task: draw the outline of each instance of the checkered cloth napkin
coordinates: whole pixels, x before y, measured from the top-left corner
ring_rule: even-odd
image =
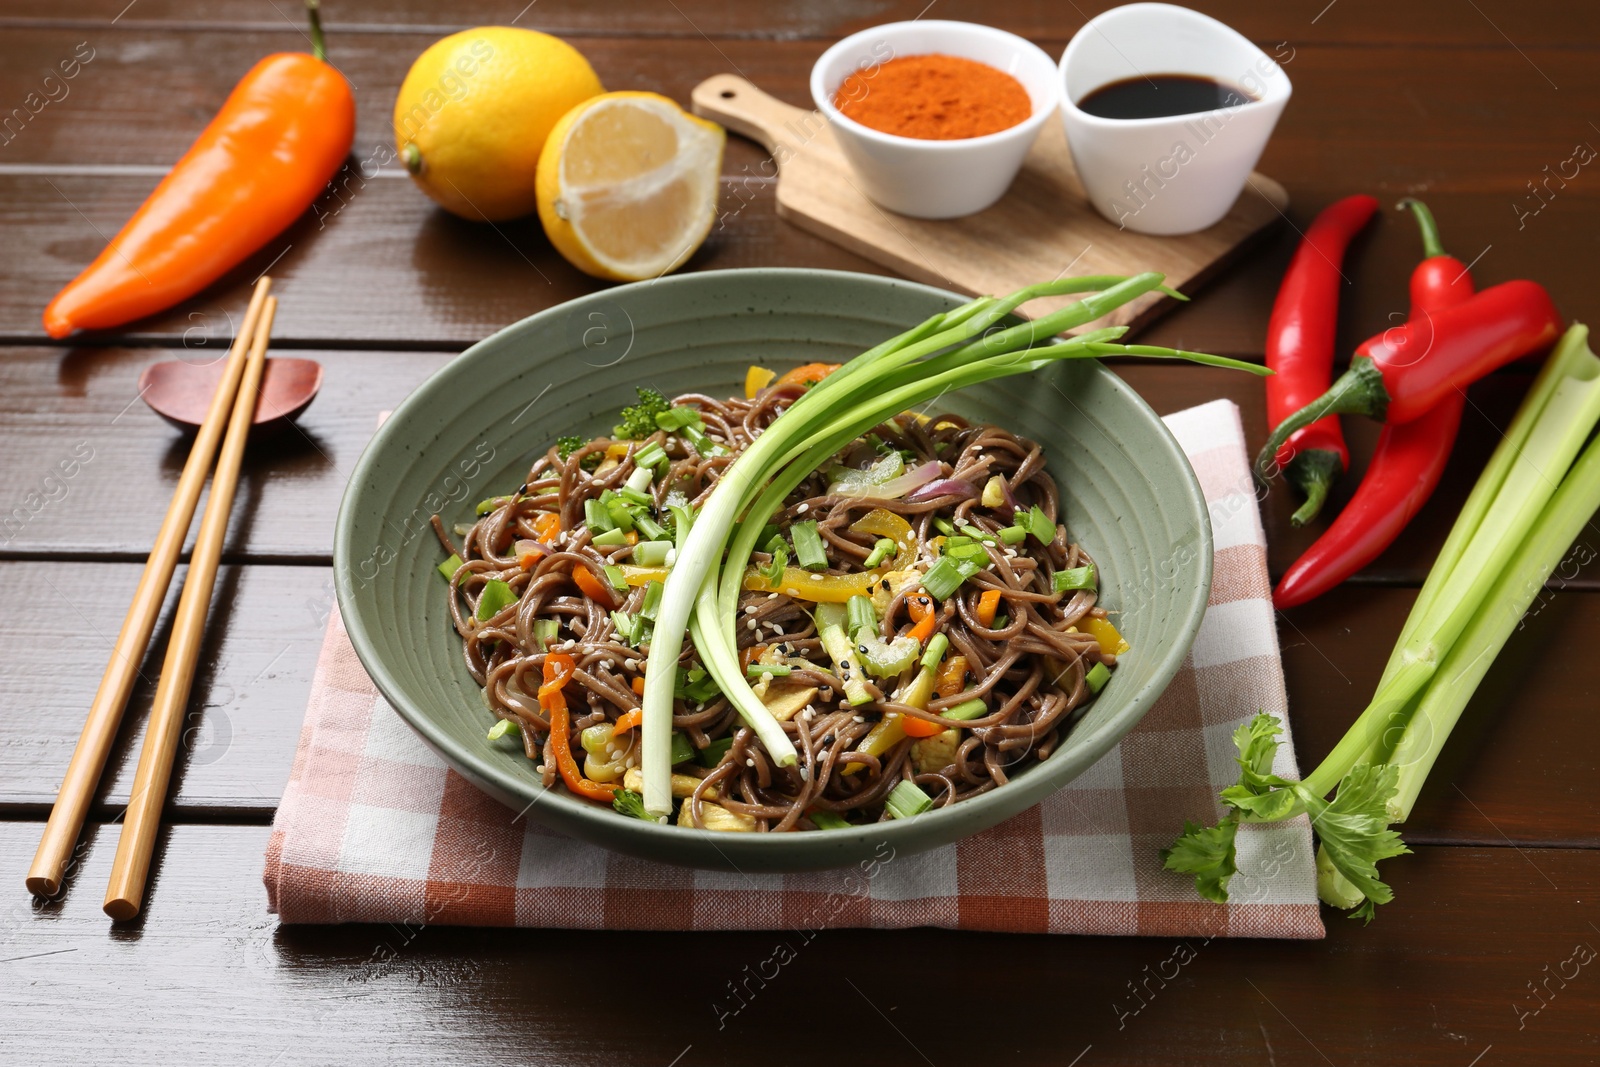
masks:
[[[1220,400],[1168,416],[1165,420],[1193,463],[1210,508],[1216,548],[1214,584],[1207,613],[1189,658],[1161,700],[1112,753],[1043,803],[979,835],[937,850],[838,871],[785,875],[748,875],[689,870],[623,856],[520,821],[441,762],[382,699],[360,665],[336,612],[329,623],[294,764],[270,837],[264,877],[271,909],[286,923],[390,922],[570,928],[745,929],[930,926],[1015,932],[1321,938],[1311,838],[1307,821],[1242,829],[1230,904],[1214,905],[1195,896],[1190,879],[1163,870],[1157,854],[1190,819],[1210,822],[1219,811],[1215,791],[1237,778],[1231,731],[1260,708],[1283,717],[1286,701],[1260,523],[1236,406]],[[1292,743],[1281,746],[1275,773],[1297,778]]]

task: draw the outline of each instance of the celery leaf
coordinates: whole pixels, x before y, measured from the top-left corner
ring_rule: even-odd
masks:
[[[1227,903],[1227,883],[1236,871],[1235,837],[1238,825],[1238,817],[1231,814],[1214,827],[1201,827],[1186,820],[1184,832],[1169,848],[1160,851],[1166,869],[1194,875],[1196,891],[1202,896],[1217,903]]]
[[[1389,828],[1387,801],[1395,794],[1399,770],[1390,764],[1363,764],[1352,769],[1342,782],[1332,802],[1324,800],[1303,787],[1296,789],[1310,816],[1313,827],[1330,862],[1368,901],[1355,910],[1370,921],[1374,905],[1392,901],[1393,890],[1377,876],[1376,862],[1410,852],[1397,832]]]

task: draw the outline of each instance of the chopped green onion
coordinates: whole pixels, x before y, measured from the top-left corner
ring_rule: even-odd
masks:
[[[1097,577],[1095,568],[1092,564],[1057,572],[1052,577],[1053,590],[1062,592],[1091,589],[1095,589]]]
[[[609,501],[605,502],[605,509],[614,526],[625,531],[631,531],[633,527],[632,509],[626,500],[614,495]]]
[[[631,473],[625,484],[627,488],[641,494],[653,484],[654,475],[647,464],[640,464],[637,452],[635,458],[636,469]],[[651,498],[647,497],[639,503],[652,503]]]
[[[941,601],[954,594],[965,581],[983,569],[983,565],[975,561],[964,560],[949,556],[942,556],[924,575],[921,582],[922,589],[930,595]]]
[[[506,503],[510,501],[511,497],[505,496],[501,496],[482,500],[475,507],[475,514],[479,516],[485,515]]]
[[[790,532],[799,565],[809,570],[826,569],[827,560],[817,521],[796,522],[791,528]]]
[[[642,566],[658,567],[665,564],[667,553],[674,547],[670,541],[660,540],[648,540],[640,542],[634,546],[632,558],[635,563]]]
[[[600,547],[615,547],[627,544],[626,535],[622,529],[612,528],[594,536],[591,543]]]
[[[950,554],[951,549],[972,545],[975,542],[973,538],[964,534],[959,534],[947,537],[943,545],[944,554]]]
[[[711,439],[699,425],[687,425],[681,431],[684,438],[689,442],[696,452],[704,456],[717,456],[726,454],[727,450],[721,445]]]
[[[489,579],[486,583],[479,600],[476,613],[477,620],[481,622],[492,618],[506,607],[516,602],[517,596],[506,582],[498,579]]]
[[[695,509],[687,504],[669,503],[669,508],[674,520],[673,530],[675,545],[681,548],[689,535],[696,517]]]
[[[1009,615],[1003,613],[996,616],[991,628],[994,630],[1000,630],[1005,628],[1009,622]]]
[[[942,717],[954,720],[965,721],[981,717],[988,713],[988,704],[981,698],[974,698],[952,707],[941,713]]]
[[[1111,673],[1104,663],[1098,662],[1091,667],[1086,676],[1086,681],[1091,691],[1097,694],[1111,677]]]
[[[447,580],[452,578],[456,572],[463,565],[463,561],[458,554],[453,554],[447,559],[438,565],[438,570]]]
[[[1018,525],[1004,528],[997,532],[1001,541],[1008,545],[1017,545],[1026,539],[1028,531],[1025,527]]]
[[[973,539],[988,545],[997,544],[994,536],[983,530],[964,521],[957,521],[957,528]]]
[[[499,719],[488,729],[487,739],[492,742],[497,741],[503,737],[510,735],[520,736],[520,728],[516,721],[509,719]]]
[[[1038,506],[1034,506],[1026,512],[1018,511],[1014,520],[1036,538],[1044,544],[1050,544],[1056,536],[1056,523]]]
[[[532,630],[534,640],[537,650],[541,652],[547,652],[551,643],[555,640],[558,635],[560,625],[559,620],[551,618],[534,619]]]
[[[646,507],[653,506],[654,498],[646,493],[635,489],[630,485],[625,485],[616,492],[618,497],[633,504]],[[647,470],[642,473],[649,474]]]
[[[721,762],[731,748],[734,741],[732,736],[710,741],[707,747],[699,751],[696,758],[703,766],[714,768]]]
[[[757,544],[770,545],[776,538],[781,544],[782,540],[781,533],[778,526],[774,524],[768,524],[764,526],[757,539]],[[767,551],[772,551],[769,547]]]
[[[747,666],[746,671],[747,675],[752,678],[758,678],[764,675],[775,677],[784,677],[789,675],[793,672],[788,665],[782,665],[753,662]]]
[[[863,568],[868,569],[876,568],[898,549],[898,543],[890,538],[880,538],[875,544],[872,550],[863,562]]]
[[[653,622],[655,620],[664,591],[664,584],[657,580],[652,580],[646,583],[643,600],[639,610],[640,617]]]
[[[652,468],[667,462],[669,458],[658,442],[650,442],[638,449],[633,460],[638,468]],[[642,489],[646,486],[635,486]]]
[[[952,548],[946,543],[946,555],[961,561],[969,561],[977,563],[980,569],[988,564],[989,558],[987,548],[981,543],[967,539],[966,544],[959,544]]]
[[[772,555],[772,559],[768,566],[761,571],[764,580],[771,586],[777,586],[781,584],[784,570],[788,564],[789,554],[787,545],[779,537],[774,539],[776,543],[769,547],[769,551]]]
[[[670,760],[673,765],[687,762],[695,758],[696,751],[687,735],[681,731],[672,731],[670,751]]]
[[[592,532],[598,534],[614,528],[616,524],[612,520],[605,505],[595,498],[584,500],[585,523]]]
[[[620,566],[608,564],[603,567],[604,575],[616,591],[625,593],[628,588],[627,576]]]
[[[613,610],[610,615],[618,635],[628,644],[635,646],[639,643],[643,635],[643,620],[629,613],[619,610]]]
[[[922,666],[931,670],[936,669],[949,646],[949,638],[942,632],[937,632],[929,639],[927,647],[920,661]]]
[[[887,795],[886,810],[891,817],[898,819],[909,818],[929,810],[932,806],[932,801],[925,792],[911,781],[903,780]]]
[[[955,527],[951,521],[943,517],[937,517],[933,520],[933,524],[939,532],[948,536],[955,534]]]
[[[878,623],[877,615],[871,600],[867,596],[856,595],[850,597],[847,603],[847,631],[853,634],[864,628],[876,630]]]
[[[852,824],[835,812],[824,810],[815,810],[807,813],[807,818],[820,830],[850,829]]]
[[[683,692],[684,699],[700,704],[709,704],[721,693],[717,682],[704,668],[696,667],[687,671]]]
[[[655,422],[661,429],[670,432],[677,431],[694,424],[703,424],[701,416],[698,410],[692,407],[684,406],[677,406],[655,415]]]
[[[640,511],[633,514],[632,520],[636,529],[642,537],[651,540],[661,540],[667,538],[669,532],[645,512]]]

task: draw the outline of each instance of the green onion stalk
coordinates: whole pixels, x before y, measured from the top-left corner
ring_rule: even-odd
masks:
[[[680,549],[668,577],[647,662],[642,730],[645,809],[660,816],[670,812],[670,749],[673,679],[687,631],[709,672],[779,766],[793,765],[797,758],[793,744],[750,687],[738,656],[734,626],[744,569],[764,527],[787,495],[840,449],[881,422],[951,390],[1037,369],[1057,360],[1124,354],[1183,359],[1264,374],[1264,367],[1204,354],[1115,343],[1126,330],[1113,327],[1058,341],[1057,334],[1085,325],[1153,289],[1182,297],[1162,285],[1162,274],[1068,278],[1022,289],[1003,299],[985,297],[930,319],[856,357],[804,393],[723,472]],[[1023,303],[1041,297],[1082,293],[1094,294],[1031,322],[1000,328],[999,323]]]
[[[1230,812],[1216,827],[1191,827],[1162,855],[1168,868],[1195,875],[1197,891],[1213,900],[1227,900],[1226,885],[1234,870],[1233,836],[1239,822],[1276,821],[1307,812],[1319,837],[1319,893],[1325,901],[1367,920],[1393,893],[1376,875],[1376,861],[1408,852],[1390,825],[1407,819],[1429,772],[1472,695],[1545,582],[1600,505],[1600,438],[1589,440],[1600,415],[1600,361],[1587,346],[1587,328],[1576,323],[1556,346],[1465,504],[1414,605],[1372,700],[1324,761],[1297,783],[1269,773],[1281,726],[1265,713],[1236,730],[1241,779],[1220,794]]]

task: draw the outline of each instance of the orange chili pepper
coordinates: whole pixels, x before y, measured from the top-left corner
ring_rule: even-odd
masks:
[[[906,599],[907,608],[915,623],[908,635],[921,642],[925,642],[934,634],[937,624],[937,614],[931,597],[924,595],[914,595]]]
[[[585,596],[590,598],[609,610],[616,606],[608,583],[595,575],[590,568],[581,565],[573,568],[573,579]]]
[[[326,60],[315,0],[307,0],[314,53],[277,53],[260,60],[238,83],[214,119],[102,253],[49,303],[42,317],[48,335],[63,339],[76,329],[109,329],[150,315],[188,299],[241,263],[304,214],[344,163],[354,140],[355,108],[350,86]]]
[[[550,744],[555,756],[558,770],[568,789],[575,794],[590,799],[609,803],[613,798],[617,787],[586,779],[582,774],[570,748],[570,718],[563,688],[575,670],[575,663],[572,657],[564,653],[552,653],[546,656],[543,671],[543,682],[538,691],[538,698],[551,723]]]
[[[643,677],[635,676],[631,682],[631,687],[635,695],[642,696],[644,692],[645,685]]]
[[[835,363],[813,362],[791,369],[776,379],[773,386],[800,385],[818,382],[837,370],[842,365]]]
[[[992,628],[1001,599],[1001,591],[997,589],[988,589],[981,594],[975,609],[975,618],[986,628]]]
[[[613,726],[613,736],[621,735],[630,731],[642,721],[642,708],[633,708],[621,714]],[[635,679],[635,683],[643,683],[641,679]],[[635,687],[642,690],[642,684]]]
[[[757,660],[767,650],[767,645],[763,644],[757,644],[748,647],[741,651],[740,656],[741,662],[741,666],[747,669],[751,663]]]

